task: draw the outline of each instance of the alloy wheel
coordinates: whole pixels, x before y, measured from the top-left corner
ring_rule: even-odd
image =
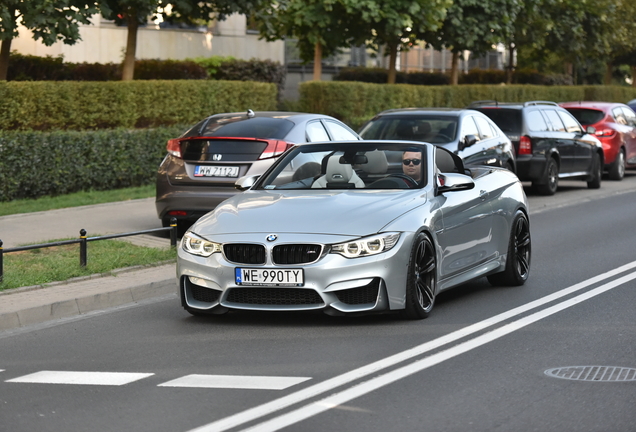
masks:
[[[527,276],[529,271],[530,259],[530,243],[531,245],[529,226],[527,220],[524,218],[517,218],[515,229],[514,250],[516,263],[515,263],[518,275],[524,280]]]
[[[434,250],[430,241],[422,241],[418,246],[414,268],[415,274],[415,280],[417,301],[422,309],[427,313],[432,309],[434,303],[435,295],[436,266]]]

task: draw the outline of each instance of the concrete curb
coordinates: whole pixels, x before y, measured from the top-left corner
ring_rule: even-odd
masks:
[[[107,275],[98,275],[101,277],[88,277],[64,283],[57,283],[53,286],[27,287],[3,293],[0,299],[0,331],[7,330],[80,315],[95,311],[123,305],[167,294],[176,293],[177,289],[174,263],[153,267],[122,271]]]

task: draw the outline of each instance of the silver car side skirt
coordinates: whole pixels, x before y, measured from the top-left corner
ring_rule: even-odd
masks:
[[[472,280],[505,270],[507,254],[503,254],[490,260],[459,274],[456,274],[446,279],[438,281],[438,293],[459,285],[471,280]]]

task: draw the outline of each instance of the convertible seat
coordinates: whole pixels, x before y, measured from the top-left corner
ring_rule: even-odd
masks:
[[[373,181],[386,175],[389,166],[385,151],[375,150],[364,153],[367,158],[367,163],[356,165],[360,177],[368,183],[369,180]]]
[[[333,155],[328,159],[325,175],[319,178],[312,184],[311,188],[364,188],[365,184],[355,172],[350,164],[342,164],[339,162],[341,155]]]

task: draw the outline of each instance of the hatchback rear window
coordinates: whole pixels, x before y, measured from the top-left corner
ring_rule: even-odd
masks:
[[[600,121],[604,118],[605,114],[603,111],[593,109],[575,108],[567,108],[567,111],[571,113],[581,124],[586,126],[589,125],[594,124]]]
[[[294,123],[288,120],[280,118],[261,117],[247,118],[243,115],[235,117],[225,117],[211,118],[204,123],[202,122],[199,127],[192,128],[185,136],[227,137],[243,137],[273,139],[284,139],[289,132],[294,127]]]
[[[511,134],[509,133],[517,134],[521,133],[522,126],[521,111],[516,109],[494,108],[482,108],[477,110],[488,116],[504,133]]]

